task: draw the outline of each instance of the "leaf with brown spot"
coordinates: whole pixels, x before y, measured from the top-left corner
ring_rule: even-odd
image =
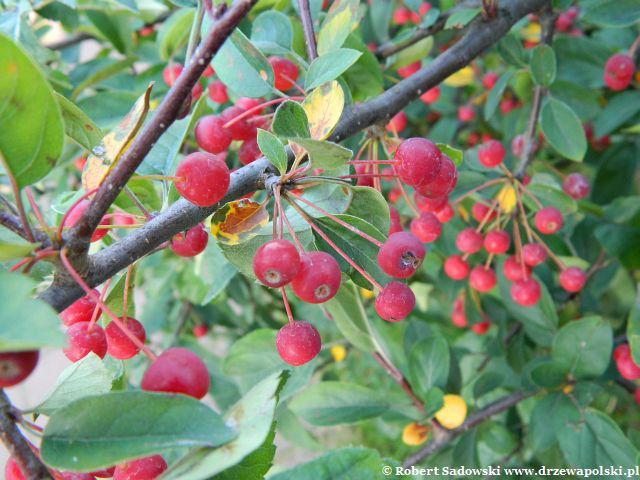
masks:
[[[211,232],[218,242],[229,245],[236,245],[246,241],[253,237],[257,232],[269,222],[269,214],[266,208],[266,204],[260,204],[251,200],[245,199],[233,201],[226,204],[214,213],[211,222]]]

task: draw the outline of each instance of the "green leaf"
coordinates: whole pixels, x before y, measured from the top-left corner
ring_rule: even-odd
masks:
[[[557,58],[558,78],[576,83],[584,87],[593,89],[603,87],[603,67],[607,59],[612,53],[609,47],[599,40],[591,37],[577,37],[562,35],[554,39],[553,46]]]
[[[359,0],[335,0],[332,4],[327,15],[324,20],[318,33],[318,38],[317,51],[320,56],[339,49],[344,43],[351,31],[353,26],[357,23]]]
[[[616,94],[595,119],[594,124],[594,134],[596,138],[611,134],[617,129],[631,119],[635,117],[640,110],[640,92],[634,91],[629,91]]]
[[[444,143],[437,143],[436,145],[441,152],[449,157],[458,168],[462,163],[464,154],[463,150],[452,147]]]
[[[531,74],[533,79],[536,84],[545,87],[549,87],[554,82],[556,75],[556,60],[553,48],[545,44],[541,44],[534,48],[531,55],[530,68]]]
[[[638,365],[640,365],[640,287],[636,293],[636,297],[629,314],[626,332],[633,360]]]
[[[597,116],[600,111],[600,106],[599,101],[600,95],[598,91],[594,89],[590,89],[576,83],[564,80],[556,80],[551,87],[550,91],[552,96],[568,104],[583,121],[588,121]]]
[[[35,282],[26,276],[15,273],[0,271],[0,304],[2,308],[0,312],[0,351],[15,351],[34,350],[45,346],[60,347],[64,345],[65,337],[60,328],[60,321],[56,313],[47,303],[31,298],[36,286]]]
[[[302,106],[295,101],[287,100],[278,106],[275,113],[272,124],[272,131],[277,135],[285,137],[299,137],[308,138],[310,135],[307,116]]]
[[[562,155],[571,160],[578,161],[582,161],[587,149],[587,144],[585,134],[581,122],[573,110],[564,103],[558,100],[551,98],[543,105],[540,115],[540,126],[545,137],[554,148]]]
[[[261,151],[273,165],[277,168],[282,176],[286,173],[288,165],[288,158],[284,146],[278,137],[269,132],[262,129],[258,129],[257,136],[257,142]]]
[[[500,77],[496,83],[490,91],[484,106],[484,116],[486,120],[489,120],[495,112],[499,104],[503,94],[514,73],[513,71],[509,70],[500,76]]]
[[[390,214],[389,205],[384,197],[380,192],[373,188],[361,186],[357,186],[349,188],[352,194],[351,201],[345,213],[345,214],[367,220],[371,225],[384,235],[389,231],[390,225]]]
[[[338,292],[332,299],[325,303],[325,307],[335,322],[337,327],[346,339],[356,347],[366,352],[374,352],[376,349],[367,326],[367,314],[362,303],[362,301],[354,285],[350,283],[347,283],[342,285]]]
[[[458,10],[451,14],[447,19],[445,24],[444,29],[462,29],[469,23],[481,12],[481,8],[467,8]]]
[[[104,394],[111,390],[113,378],[111,373],[100,358],[91,351],[87,356],[66,368],[59,376],[53,388],[42,403],[33,410],[49,416],[72,402],[90,396]]]
[[[57,99],[60,106],[61,112],[65,127],[65,132],[68,137],[72,139],[87,150],[90,151],[102,141],[104,134],[83,111],[72,102],[62,95],[55,93]]]
[[[266,474],[273,464],[273,459],[275,455],[276,449],[274,442],[276,430],[276,422],[273,422],[271,429],[264,442],[260,447],[247,456],[238,464],[230,468],[225,470],[213,477],[213,480],[264,480]]]
[[[353,155],[352,151],[335,143],[327,141],[323,141],[306,138],[295,137],[288,140],[300,146],[306,150],[309,156],[314,168],[330,169],[344,165],[350,160]]]
[[[271,10],[263,12],[255,18],[252,25],[251,34],[251,41],[260,49],[264,52],[275,53],[282,53],[292,49],[293,31],[290,18],[278,11]]]
[[[389,409],[388,399],[382,393],[354,383],[331,381],[324,381],[311,386],[298,395],[289,403],[289,407],[310,424],[318,426],[326,426],[357,422],[362,420],[379,416]]]
[[[526,66],[525,55],[524,49],[521,41],[519,37],[512,33],[508,33],[498,42],[497,47],[498,51],[505,61],[518,68]]]
[[[450,357],[448,345],[445,339],[440,336],[428,336],[417,342],[411,349],[409,353],[409,367],[411,383],[417,394],[422,400],[426,400],[426,396],[431,389],[435,387],[445,387],[449,374],[449,369]]]
[[[595,228],[594,235],[608,254],[619,258],[620,262],[627,268],[633,270],[640,268],[640,228],[636,228],[623,225],[611,224],[600,225]]]
[[[191,8],[183,8],[175,11],[166,21],[162,23],[157,35],[157,44],[160,55],[163,60],[168,60],[186,45],[195,14],[195,10]]]
[[[0,261],[6,261],[25,257],[35,250],[38,246],[36,244],[32,244],[26,241],[21,237],[10,230],[3,228],[0,231]]]
[[[474,383],[473,388],[473,394],[475,399],[477,399],[501,386],[505,382],[505,377],[502,373],[498,372],[491,371],[487,371],[480,376]]]
[[[287,372],[278,372],[266,378],[247,393],[225,416],[226,423],[234,425],[238,435],[236,439],[219,448],[203,448],[193,451],[185,456],[163,474],[163,480],[205,480],[234,466],[264,445],[272,431],[275,409],[278,402],[278,397],[288,377]]]
[[[135,58],[125,58],[125,59],[114,61],[109,61],[103,66],[97,69],[91,70],[90,74],[83,78],[81,82],[75,87],[70,96],[73,101],[87,88],[115,75],[132,66],[135,62]],[[100,98],[104,103],[105,99],[101,95]],[[131,105],[128,105],[127,112]]]
[[[8,174],[13,176],[20,188],[36,182],[48,174],[55,164],[62,151],[64,139],[64,128],[58,103],[51,88],[42,72],[23,50],[4,35],[0,34],[0,160]]]
[[[556,443],[557,439],[556,433],[562,429],[566,428],[566,424],[570,421],[577,421],[580,417],[580,412],[576,406],[567,395],[560,392],[552,392],[540,399],[537,403],[531,415],[528,435],[531,439],[533,448],[537,451],[544,451]]]
[[[356,50],[344,48],[340,48],[315,59],[311,64],[307,72],[305,79],[305,90],[310,90],[319,86],[326,82],[331,81],[337,78],[359,59],[362,53]]]
[[[588,2],[584,10],[584,14],[583,19],[589,22],[602,27],[614,27],[618,28],[631,26],[640,20],[640,6],[636,0],[598,0],[596,1]]]
[[[130,13],[121,12],[117,12],[107,9],[87,9],[83,12],[95,27],[101,36],[111,43],[118,52],[124,54],[130,49],[132,33],[128,22]]]
[[[609,366],[613,342],[613,336],[611,326],[600,317],[588,317],[578,320],[572,321],[561,328],[554,339],[552,347],[552,358],[555,363],[566,371],[575,379],[581,379],[600,376]]]
[[[382,93],[383,89],[383,77],[379,62],[373,53],[369,51],[365,44],[355,34],[350,34],[344,44],[344,47],[357,50],[362,53],[359,59],[347,71],[342,74],[342,78],[346,81],[354,101],[361,101]]]
[[[60,409],[50,418],[44,433],[41,449],[42,459],[51,467],[67,470],[88,471],[111,466],[124,461],[181,447],[207,446],[216,447],[228,442],[236,436],[218,414],[196,399],[183,395],[172,395],[144,392],[114,392],[109,394],[82,398]]]
[[[273,90],[273,70],[266,58],[250,41],[240,30],[236,29],[226,41],[213,59],[212,65],[221,81],[238,96],[244,96],[252,98],[258,98],[270,94]]]

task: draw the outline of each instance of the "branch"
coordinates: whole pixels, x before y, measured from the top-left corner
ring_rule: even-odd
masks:
[[[29,240],[27,235],[19,218],[11,213],[4,211],[0,208],[0,225],[12,231],[24,239]],[[43,232],[39,230],[33,229],[33,234],[35,238],[35,241],[40,243],[44,246],[49,246],[51,242],[48,236]]]
[[[33,480],[52,479],[51,474],[33,451],[25,437],[24,437],[15,423],[16,415],[14,408],[4,390],[0,389],[0,437],[8,451],[24,473],[26,473],[27,480]]]
[[[317,51],[316,41],[309,4],[309,0],[298,0],[298,4],[303,28],[309,63],[312,62],[318,56]]]
[[[384,359],[377,351],[371,354],[376,361],[393,379],[403,390],[411,400],[414,405],[420,412],[424,413],[424,405],[416,396],[412,388],[399,370]]]
[[[473,428],[491,417],[508,409],[525,399],[535,394],[536,392],[525,393],[521,392],[515,392],[500,399],[490,404],[484,408],[469,416],[461,426],[452,430],[446,430],[439,428],[434,431],[434,439],[423,446],[419,451],[405,459],[403,463],[406,468],[418,464],[427,457],[443,448],[460,435]]]

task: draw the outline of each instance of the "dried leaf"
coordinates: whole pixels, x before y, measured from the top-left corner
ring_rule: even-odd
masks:
[[[226,204],[213,214],[211,221],[211,232],[218,242],[229,245],[236,245],[246,241],[253,237],[263,227],[269,222],[269,215],[265,205],[246,199],[233,201]]]

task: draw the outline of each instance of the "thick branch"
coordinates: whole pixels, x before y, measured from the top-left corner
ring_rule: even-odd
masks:
[[[25,474],[28,480],[33,480],[52,479],[51,475],[31,448],[28,442],[20,431],[15,422],[15,415],[14,408],[4,390],[0,389],[0,436],[6,448]]]
[[[0,225],[12,231],[24,239],[29,240],[20,220],[17,216],[2,210],[0,210]],[[39,230],[33,229],[33,233],[36,241],[40,243],[44,246],[50,246],[50,239],[45,233]]]
[[[515,392],[496,401],[490,404],[486,407],[469,416],[463,424],[456,429],[450,430],[445,430],[440,428],[434,432],[434,439],[423,446],[419,451],[405,459],[404,466],[410,466],[418,464],[427,457],[445,447],[453,440],[460,435],[483,422],[491,417],[508,409],[525,399],[533,395],[536,392],[527,393],[519,392]]]
[[[300,12],[300,16],[303,28],[309,63],[312,62],[318,56],[317,51],[316,41],[310,9],[309,0],[298,0],[298,4]]]
[[[441,14],[434,24],[426,28],[417,28],[411,36],[401,41],[396,43],[389,41],[383,44],[379,45],[375,52],[375,54],[381,61],[415,44],[421,40],[430,36],[434,35],[443,29],[447,19],[451,15],[452,11],[448,11]]]

